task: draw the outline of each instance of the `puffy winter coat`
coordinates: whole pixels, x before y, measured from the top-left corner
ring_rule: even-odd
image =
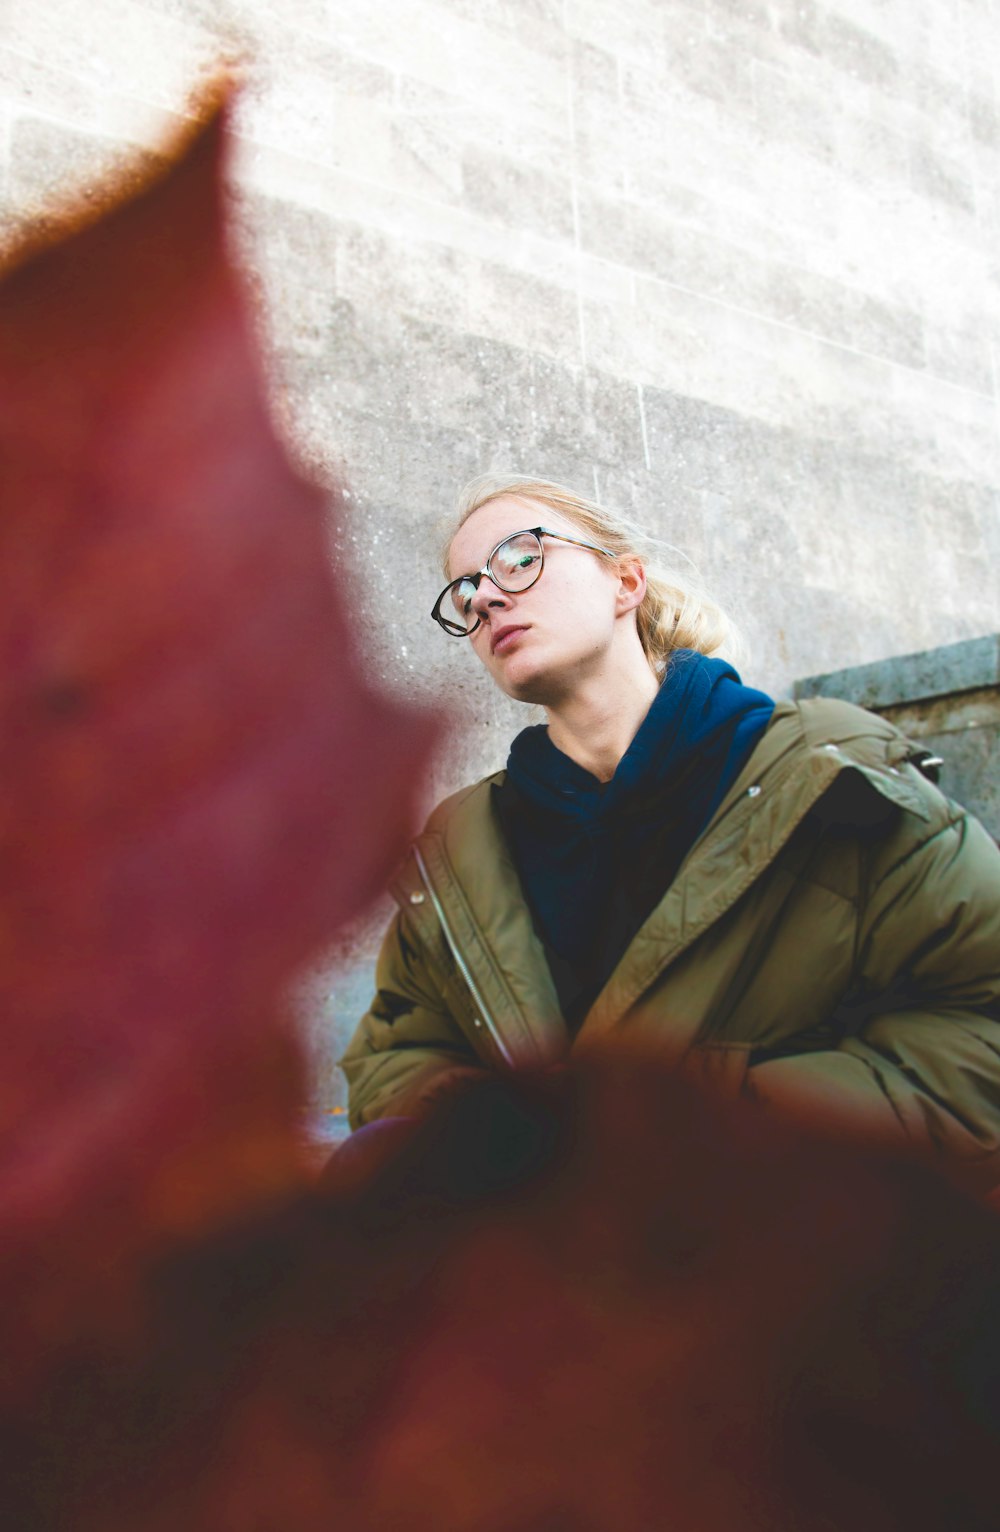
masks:
[[[376,996],[341,1062],[349,1079],[351,1124],[416,1111],[470,1068],[538,1069],[612,1036],[639,1039],[739,1090],[778,1073],[816,1093],[852,1094],[867,1115],[885,1113],[888,1128],[965,1160],[972,1181],[987,1187],[1000,1182],[1000,851],[982,827],[919,773],[914,745],[886,722],[849,704],[819,699],[799,704],[779,703],[769,727],[663,897],[640,928],[572,1040],[559,1010],[553,983],[491,801],[495,775],[448,799],[435,811],[392,886],[399,908],[380,952]]]

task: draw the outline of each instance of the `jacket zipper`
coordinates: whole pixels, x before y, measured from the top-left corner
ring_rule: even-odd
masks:
[[[458,969],[470,992],[483,1021],[499,1053],[509,1067],[514,1069],[514,1060],[505,1044],[468,966],[461,953],[438,896],[434,888],[421,852],[415,845],[413,852],[420,876],[439,920],[445,939]]]

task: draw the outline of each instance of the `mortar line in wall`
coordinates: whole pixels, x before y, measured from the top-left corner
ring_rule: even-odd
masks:
[[[585,369],[587,365],[587,345],[585,319],[582,294],[578,289],[577,298],[577,309],[578,333],[580,352],[580,366]]]
[[[959,393],[983,400],[991,400],[993,396],[975,388],[955,382],[928,370],[856,347],[816,331],[797,326],[773,316],[765,315],[731,302],[661,278],[656,278],[661,286],[753,320],[760,324],[771,325],[844,352],[857,358],[912,374]]]
[[[648,438],[643,388],[642,384],[637,384],[638,407],[645,464],[647,471],[651,471],[652,466]]]
[[[136,150],[161,154],[172,146],[172,135],[202,120],[197,113],[172,106],[165,106],[125,90],[109,92],[107,98],[123,104],[151,110],[166,120],[167,139],[158,123],[155,136],[134,136],[134,127],[128,135],[121,131],[112,134],[102,123],[88,122],[82,123],[79,117],[60,107],[47,107],[43,110],[24,100],[11,96],[4,97],[11,123],[17,117],[70,130],[77,136],[109,149],[130,153]],[[113,168],[107,165],[104,170],[93,173],[115,179]],[[79,186],[66,188],[72,198]],[[19,55],[31,63],[38,62],[28,55]],[[62,70],[70,81],[75,78],[70,71]],[[65,191],[56,191],[55,196],[64,199]]]
[[[962,97],[964,104],[965,125],[968,132],[971,128],[971,99],[969,61],[969,44],[968,29],[960,6],[956,16],[956,23],[961,35],[962,83]],[[972,191],[975,221],[977,227],[982,235],[982,198],[975,151],[972,140],[973,136],[969,131],[968,142],[968,173]]]
[[[576,299],[578,338],[580,353],[580,366],[585,369],[587,365],[587,338],[581,274],[577,262],[576,281]]]
[[[582,257],[578,181],[576,162],[576,132],[573,84],[572,55],[571,51],[567,53],[566,74],[566,102],[570,152],[570,193],[573,230],[577,320],[581,367],[587,366],[587,347],[581,264]],[[564,34],[569,38],[568,0],[564,0],[562,6]]]

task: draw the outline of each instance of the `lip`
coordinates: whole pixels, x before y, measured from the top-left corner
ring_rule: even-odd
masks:
[[[526,625],[513,624],[500,627],[491,634],[491,654],[504,651],[511,646],[510,642],[517,635],[528,630]]]

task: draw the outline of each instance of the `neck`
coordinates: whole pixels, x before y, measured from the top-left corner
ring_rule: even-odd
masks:
[[[609,781],[640,727],[658,691],[659,683],[643,654],[640,663],[630,665],[612,679],[602,676],[580,686],[565,698],[546,707],[550,739],[554,745],[600,781]]]

